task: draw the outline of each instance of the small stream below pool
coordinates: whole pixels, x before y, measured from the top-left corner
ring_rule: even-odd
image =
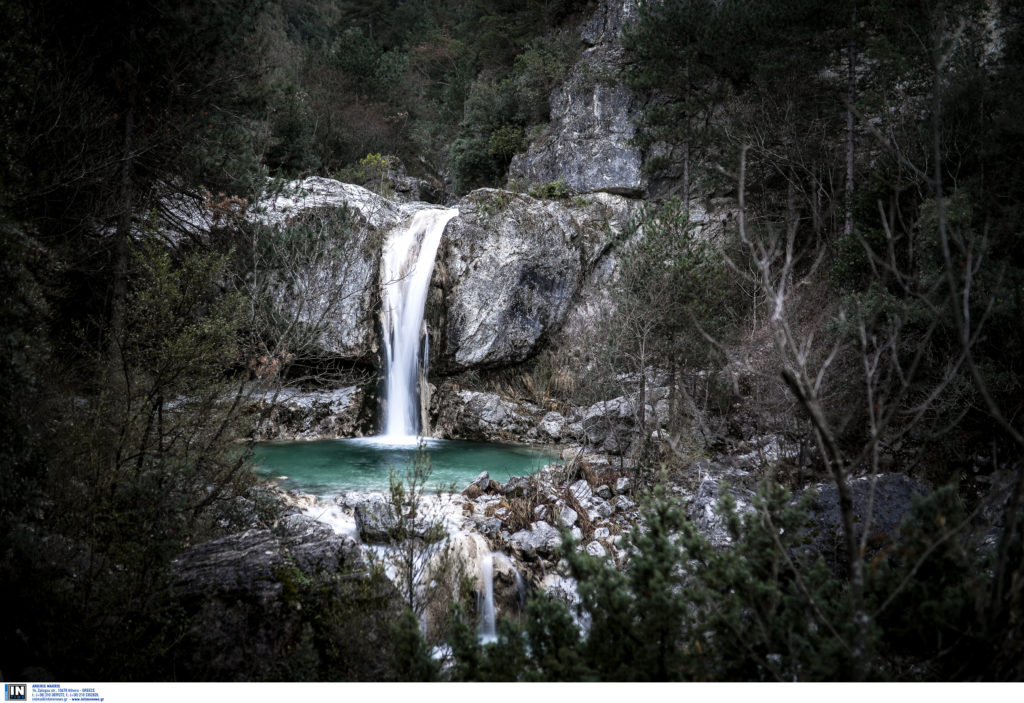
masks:
[[[389,472],[392,468],[401,476],[411,467],[418,452],[422,450],[430,461],[431,473],[426,488],[430,491],[452,487],[459,492],[482,471],[487,471],[492,479],[503,483],[511,476],[532,474],[541,467],[559,461],[556,453],[530,447],[490,443],[422,438],[419,445],[414,441],[397,442],[385,437],[366,438],[261,442],[255,445],[251,461],[255,474],[273,480],[285,490],[295,490],[325,498],[352,491],[387,491],[389,487]]]

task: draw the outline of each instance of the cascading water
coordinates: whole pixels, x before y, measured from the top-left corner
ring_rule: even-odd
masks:
[[[420,351],[427,348],[420,343],[426,299],[437,250],[446,223],[458,214],[457,209],[426,209],[417,211],[405,228],[392,233],[384,247],[381,266],[382,294],[382,323],[385,357],[385,396],[384,439],[391,443],[415,443],[420,430],[419,405]]]
[[[483,590],[478,609],[480,613],[480,626],[479,635],[481,642],[486,644],[497,641],[496,628],[496,620],[493,589],[493,576],[494,556],[490,553],[480,561],[481,577]]]

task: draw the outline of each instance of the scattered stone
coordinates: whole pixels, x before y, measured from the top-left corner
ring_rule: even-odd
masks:
[[[608,555],[605,548],[599,541],[591,541],[586,547],[586,553],[595,557],[604,558]]]
[[[609,528],[603,527],[599,527],[594,530],[593,537],[598,540],[605,539],[609,538],[610,534]]]
[[[573,526],[576,522],[578,518],[578,513],[574,510],[566,505],[563,504],[557,507],[556,511],[558,521],[562,526],[569,527]]]
[[[635,502],[626,495],[619,495],[614,499],[613,504],[616,511],[625,512],[632,510],[636,507]]]
[[[515,476],[510,478],[502,489],[502,491],[506,497],[522,497],[529,490],[531,483],[531,478],[527,476]]]
[[[554,527],[543,521],[539,521],[532,524],[530,530],[522,530],[511,535],[509,542],[510,547],[524,559],[534,559],[540,557],[550,557],[555,555],[562,542],[560,534]]]
[[[621,477],[616,480],[614,492],[621,495],[628,492],[631,488],[631,483],[629,478]]]
[[[476,531],[490,538],[495,539],[499,536],[502,526],[502,520],[498,517],[490,518],[475,518],[467,522],[468,528]]]
[[[603,499],[609,500],[613,497],[613,493],[611,488],[607,484],[602,484],[595,489],[593,493]]]
[[[581,505],[586,503],[594,495],[589,484],[586,480],[582,479],[572,484],[569,488],[570,492]]]
[[[593,496],[588,503],[588,515],[592,521],[603,518],[611,517],[614,512],[614,508],[608,502],[597,497]]]

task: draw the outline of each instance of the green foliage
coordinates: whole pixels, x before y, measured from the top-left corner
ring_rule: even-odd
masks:
[[[581,629],[564,604],[541,596],[531,601],[524,630],[511,631],[496,644],[482,647],[464,636],[453,651],[456,662],[451,677],[460,680],[488,679],[505,656],[522,661],[515,680],[677,681],[682,680],[802,680],[843,678],[848,657],[848,605],[841,585],[822,564],[801,557],[806,513],[790,504],[789,497],[778,488],[765,488],[755,503],[755,512],[740,516],[728,498],[719,506],[734,538],[732,549],[713,549],[686,518],[679,503],[658,489],[643,510],[643,526],[634,528],[625,544],[628,565],[620,572],[613,564],[577,552],[571,537],[565,541],[565,555],[581,596],[576,616],[587,625]]]
[[[395,644],[393,651],[394,667],[397,672],[401,672],[401,679],[405,681],[418,682],[425,682],[436,681],[439,676],[439,665],[433,658],[421,635],[419,622],[412,610],[406,609],[403,613],[400,620],[394,627],[393,633]]]
[[[568,186],[564,179],[560,178],[554,181],[531,186],[528,191],[530,196],[539,199],[546,199],[563,200],[568,198],[573,195],[573,192]]]
[[[718,507],[733,544],[715,549],[691,524],[676,501],[658,488],[643,509],[643,526],[634,528],[623,544],[629,557],[622,571],[606,561],[581,554],[567,535],[564,552],[581,599],[574,609],[542,595],[531,600],[525,624],[518,630],[507,624],[497,644],[481,645],[466,625],[453,642],[454,663],[448,674],[454,680],[584,681],[689,680],[787,681],[846,680],[852,675],[854,632],[850,588],[810,548],[814,524],[809,522],[808,499],[797,501],[776,485],[766,481],[748,511],[740,513],[726,489]],[[991,673],[993,642],[1019,631],[1014,622],[1001,622],[993,629],[982,607],[992,585],[990,573],[965,537],[966,518],[952,489],[942,489],[919,503],[903,528],[904,541],[876,553],[867,573],[870,626],[866,652],[872,678],[971,678]],[[1020,668],[1010,658],[995,655],[1008,672]]]

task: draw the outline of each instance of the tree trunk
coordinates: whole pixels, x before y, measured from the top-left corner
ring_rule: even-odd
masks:
[[[127,293],[129,250],[133,204],[132,184],[134,136],[134,116],[132,107],[125,112],[124,136],[118,199],[120,210],[115,231],[112,298],[109,322],[109,359],[111,379],[119,383],[123,372],[122,346],[124,329],[124,309]]]
[[[847,62],[846,131],[846,178],[844,198],[844,204],[845,216],[843,233],[845,238],[852,236],[854,229],[853,204],[855,144],[854,121],[854,104],[856,97],[856,49],[855,42],[856,20],[856,9],[854,9],[851,18],[850,34],[847,47]]]

